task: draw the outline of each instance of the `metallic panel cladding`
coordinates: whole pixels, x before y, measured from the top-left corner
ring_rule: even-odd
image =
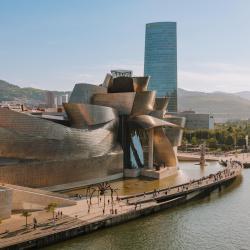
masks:
[[[154,109],[157,110],[166,111],[167,109],[168,104],[169,102],[169,98],[167,97],[156,97],[155,100],[155,104]]]
[[[171,143],[173,147],[178,146],[180,146],[182,141],[183,131],[184,126],[185,128],[185,117],[170,116],[166,116],[166,118],[164,118],[165,121],[173,123],[178,125],[181,128],[177,128],[165,127],[164,130],[165,133]]]
[[[9,157],[25,159],[38,159],[42,160],[49,159],[84,159],[104,155],[117,145],[117,139],[118,119],[115,119],[95,129],[79,129],[71,128],[35,117],[9,110],[0,108],[0,157]]]
[[[166,135],[165,135],[164,131],[162,127],[158,127],[154,129],[154,158],[156,162],[160,163],[162,162],[166,164],[166,166],[171,167],[176,167],[178,162],[176,154],[174,151],[173,147],[170,142]]]
[[[125,93],[107,93],[109,94],[100,93],[94,94],[92,99],[92,103],[96,105],[100,105],[114,108],[115,109],[118,111],[119,115],[128,115],[131,113],[133,106],[136,93],[134,92],[129,92]]]
[[[108,89],[108,93],[115,93],[130,92],[134,92],[134,90],[133,79],[130,77],[120,76],[122,77],[118,77],[114,78],[111,84],[109,84]]]
[[[91,103],[91,99],[94,93],[107,93],[107,88],[100,86],[90,84],[86,83],[79,83],[75,85],[72,93],[69,100],[69,103],[84,103],[89,104]]]
[[[118,116],[116,110],[109,107],[102,106],[96,105],[85,104],[73,103],[66,103],[63,105],[66,112],[69,120],[70,120],[71,127],[78,128],[80,129],[99,124],[103,124],[109,122],[113,120],[118,119]]]
[[[141,77],[132,77],[133,79],[134,91],[136,92],[140,92],[147,91],[148,85],[150,78],[150,76],[145,76]]]
[[[129,122],[132,124],[136,124],[140,127],[146,130],[158,127],[168,126],[171,127],[178,127],[178,125],[165,121],[161,119],[159,119],[155,117],[147,115],[138,115],[140,116],[133,117],[129,119]]]
[[[155,91],[146,91],[142,92],[137,92],[135,96],[135,101],[134,99],[133,107],[131,113],[132,116],[135,116],[145,114],[149,114],[154,108],[156,93]]]

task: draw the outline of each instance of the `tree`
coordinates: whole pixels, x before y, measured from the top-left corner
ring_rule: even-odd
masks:
[[[197,139],[195,136],[193,136],[191,142],[193,145],[197,145],[198,144]]]
[[[52,216],[53,220],[55,216],[55,210],[57,207],[57,203],[50,203],[49,205],[48,203],[47,209],[46,207],[47,212],[51,212],[53,217]]]
[[[237,144],[238,146],[242,146],[241,147],[246,145],[246,139],[244,137],[240,137],[239,139],[238,137]]]
[[[216,138],[211,138],[207,140],[208,146],[209,148],[213,148],[216,149],[217,147],[217,142]]]
[[[21,216],[25,217],[26,221],[25,222],[26,229],[28,226],[28,217],[31,216],[31,212],[30,214],[29,211],[23,210]]]
[[[230,146],[234,145],[234,140],[232,136],[230,135],[229,134],[226,138],[225,143],[226,145],[230,145]]]

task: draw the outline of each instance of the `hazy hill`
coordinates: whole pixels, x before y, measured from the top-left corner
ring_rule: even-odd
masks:
[[[21,98],[26,99],[31,102],[33,101],[38,102],[44,102],[45,98],[45,94],[46,90],[37,89],[33,88],[20,88],[19,86],[11,84],[5,81],[1,80],[0,81],[0,102],[3,101],[10,101],[15,99],[16,98]],[[54,93],[60,95],[58,94],[70,93],[68,92],[63,92],[53,91]]]
[[[182,89],[178,89],[178,103],[180,111],[191,110],[201,113],[210,113],[214,114],[216,118],[239,119],[245,118],[250,118],[250,92],[246,91],[232,94],[221,92],[206,93],[202,92],[193,91],[189,91]],[[20,88],[19,86],[11,84],[5,81],[0,80],[0,102],[7,100],[13,100],[16,98],[22,98],[27,100],[27,102],[37,103],[41,103],[45,101],[45,94],[46,90],[37,89],[33,88]],[[71,92],[64,92],[52,91],[57,95],[68,93]]]
[[[241,91],[243,92],[238,92],[234,94],[238,96],[239,96],[248,100],[250,100],[250,91]]]
[[[222,92],[204,93],[203,92],[187,91],[180,88],[178,92],[179,109],[180,111],[189,110],[193,110],[200,113],[210,113],[215,114],[215,117],[221,116],[232,119],[239,118],[250,118],[250,102],[247,98],[242,98],[244,92],[241,92],[241,97],[238,93],[232,94]]]

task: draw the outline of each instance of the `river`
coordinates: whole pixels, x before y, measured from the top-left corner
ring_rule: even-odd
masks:
[[[199,249],[231,250],[238,249],[250,249],[250,198],[249,194],[250,188],[250,170],[243,170],[243,178],[239,177],[229,186],[224,188],[220,191],[215,191],[208,196],[164,211],[117,226],[105,229],[45,248],[48,250],[78,250],[82,249],[89,250],[127,250],[152,249],[156,250],[165,249],[173,250],[182,249],[188,250]],[[210,163],[204,169],[190,163],[182,163],[180,174],[170,179],[171,184],[178,184],[183,181],[205,175],[217,171],[220,167],[215,163]],[[122,182],[118,181],[113,184],[120,188],[120,192],[124,194],[132,193],[135,188],[152,187],[158,185],[163,186],[167,183],[154,181],[152,185],[144,180],[128,180]]]

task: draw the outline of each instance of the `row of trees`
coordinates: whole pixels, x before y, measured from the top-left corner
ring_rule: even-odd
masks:
[[[48,204],[48,205],[46,209],[47,212],[51,212],[52,213],[52,217],[54,220],[55,216],[55,211],[57,207],[57,203],[52,203]],[[25,217],[25,226],[27,229],[28,225],[28,216],[29,218],[32,214],[27,210],[23,210],[21,216]]]
[[[205,142],[207,146],[212,149],[231,150],[237,147],[244,148],[246,144],[246,137],[250,132],[250,127],[248,124],[244,124],[240,123],[229,123],[218,125],[217,124],[214,130],[192,130],[194,131],[188,130],[184,131],[182,145],[184,146],[188,144],[196,145],[200,145],[200,144]]]
[[[118,196],[117,189],[112,188],[110,184],[107,182],[102,182],[104,183],[100,183],[95,186],[89,186],[86,191],[86,196],[88,205],[90,210],[91,200],[93,197],[94,193],[96,193],[97,191],[98,197],[98,205],[99,203],[99,198],[100,196],[104,196],[104,209],[103,209],[105,212],[105,207],[106,203],[105,194],[107,191],[110,191],[111,195],[111,200],[112,210],[113,212],[113,205],[114,195],[116,195],[116,200],[118,200]],[[46,207],[46,211],[52,213],[52,218],[54,221],[55,217],[55,211],[58,205],[56,204],[58,203],[51,203]],[[28,228],[28,219],[32,214],[31,212],[27,210],[23,210],[21,214],[21,216],[25,217],[25,227]],[[89,198],[89,203],[88,201]],[[109,199],[108,202],[109,204]]]

